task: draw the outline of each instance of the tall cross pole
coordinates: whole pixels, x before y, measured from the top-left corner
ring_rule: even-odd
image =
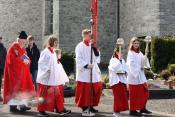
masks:
[[[91,50],[90,59],[90,63],[93,64],[93,51],[92,47],[95,46],[96,48],[97,39],[98,23],[98,0],[91,0],[91,18],[90,22],[91,26]],[[90,72],[90,92],[89,107],[89,112],[90,114],[91,106],[93,106],[93,85],[92,81],[93,69],[91,69]]]

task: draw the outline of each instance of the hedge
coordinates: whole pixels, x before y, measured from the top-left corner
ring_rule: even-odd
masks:
[[[153,39],[151,45],[151,62],[152,70],[157,73],[161,71],[162,70],[167,68],[168,64],[175,64],[175,40],[174,36],[166,36],[162,37],[159,37],[161,38],[155,37]]]

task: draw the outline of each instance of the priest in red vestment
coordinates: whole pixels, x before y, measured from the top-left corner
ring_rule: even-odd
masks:
[[[26,42],[27,36],[28,35],[24,32],[26,31],[21,31],[17,40],[14,42],[12,44],[8,50],[6,58],[4,74],[4,95],[3,93],[4,98],[3,102],[4,104],[8,104],[10,107],[10,112],[18,112],[17,106],[19,106],[21,111],[31,110],[30,109],[30,107],[28,107],[28,102],[35,94],[34,87],[32,82],[32,78],[30,72],[30,67],[29,69],[30,64],[30,60],[26,53],[26,49],[25,48],[27,41]]]

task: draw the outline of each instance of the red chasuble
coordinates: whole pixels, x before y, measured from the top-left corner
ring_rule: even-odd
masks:
[[[4,76],[4,98],[3,102],[4,104],[8,103],[9,100],[13,98],[20,100],[24,99],[28,99],[34,96],[35,95],[34,86],[32,81],[32,77],[30,73],[30,64],[25,64],[23,60],[28,58],[26,55],[26,49],[24,49],[20,48],[19,44],[15,42],[14,42],[8,50],[6,58]]]

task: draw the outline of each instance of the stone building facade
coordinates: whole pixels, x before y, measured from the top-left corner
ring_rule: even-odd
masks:
[[[17,38],[17,34],[22,30],[24,30],[30,34],[34,35],[38,45],[41,42],[42,38],[42,29],[43,25],[42,20],[42,11],[43,13],[42,6],[43,6],[42,1],[44,0],[0,0],[0,36],[1,36],[5,39],[3,40],[8,48],[9,44]]]
[[[85,28],[90,28],[90,23],[89,23],[91,15],[90,8],[90,0],[0,0],[0,34],[4,39],[6,46],[17,37],[17,33],[21,30],[26,30],[28,34],[32,34],[35,38],[38,46],[42,49],[43,44],[48,35],[53,34],[57,35],[59,37],[60,47],[63,51],[69,52],[73,52],[75,47],[77,43],[81,41],[81,30]],[[101,51],[102,57],[102,62],[108,62],[111,56],[114,46],[115,48],[116,39],[120,37],[124,38],[126,43],[125,46],[125,50],[127,50],[128,43],[131,37],[135,36],[142,37],[140,36],[153,35],[160,36],[170,34],[175,34],[175,1],[173,0],[99,0],[99,5],[98,7],[99,13],[98,40],[98,45]]]

